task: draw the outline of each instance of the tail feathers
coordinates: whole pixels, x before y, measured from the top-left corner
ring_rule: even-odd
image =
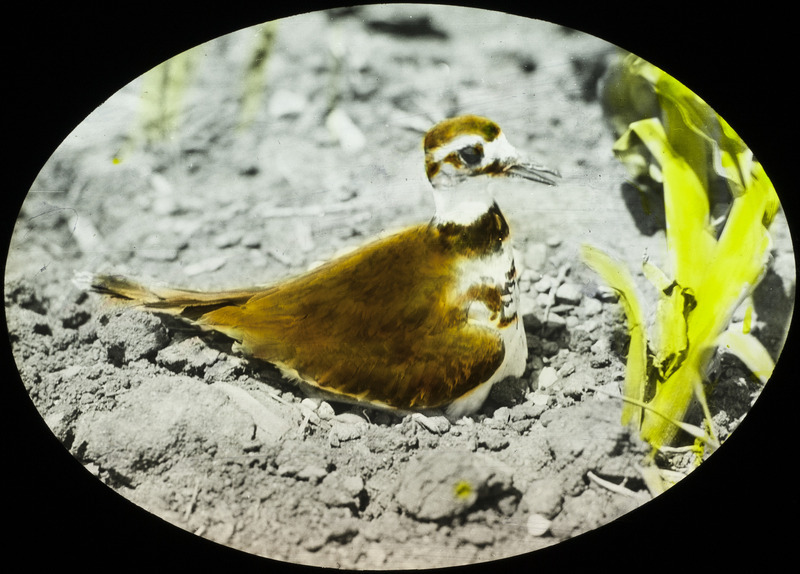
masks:
[[[89,274],[81,273],[76,275],[74,282],[79,287],[99,293],[128,304],[144,306],[153,310],[175,315],[194,320],[204,314],[221,307],[242,305],[259,292],[252,290],[205,292],[154,285],[147,286],[139,282],[120,275]]]

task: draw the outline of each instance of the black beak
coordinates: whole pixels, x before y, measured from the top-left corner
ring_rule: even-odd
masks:
[[[561,178],[560,173],[556,170],[551,169],[543,166],[521,162],[512,164],[505,172],[508,177],[517,177],[532,181],[534,181],[548,185],[556,185],[556,181],[549,176]]]

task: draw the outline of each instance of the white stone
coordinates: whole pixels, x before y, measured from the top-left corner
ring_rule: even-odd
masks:
[[[556,369],[550,366],[546,366],[541,369],[538,379],[538,389],[546,389],[553,385],[558,379],[558,375]]]
[[[527,529],[529,534],[537,537],[542,536],[547,533],[551,525],[551,521],[544,516],[539,514],[533,514],[529,516],[527,523]]]

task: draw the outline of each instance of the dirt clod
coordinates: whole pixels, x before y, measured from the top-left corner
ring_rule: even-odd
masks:
[[[466,512],[477,503],[487,504],[512,489],[512,481],[508,469],[501,463],[488,456],[479,454],[465,456],[457,452],[447,452],[420,456],[411,462],[401,480],[397,493],[397,500],[402,509],[417,519],[431,521],[448,520]]]

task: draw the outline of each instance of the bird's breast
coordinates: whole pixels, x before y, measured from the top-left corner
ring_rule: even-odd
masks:
[[[503,330],[516,321],[518,317],[519,297],[516,268],[511,247],[505,244],[499,252],[479,258],[466,258],[457,266],[457,280],[454,285],[455,299],[468,307],[468,318],[471,323],[478,324],[494,329]]]
[[[457,256],[458,262],[455,266],[455,280],[452,284],[451,303],[466,310],[467,321],[471,324],[497,333],[502,341],[505,354],[503,365],[496,374],[520,376],[524,372],[527,356],[527,343],[522,323],[519,319],[519,295],[516,269],[508,224],[496,203],[492,202],[486,212],[467,225],[440,222],[437,228],[440,237]]]

